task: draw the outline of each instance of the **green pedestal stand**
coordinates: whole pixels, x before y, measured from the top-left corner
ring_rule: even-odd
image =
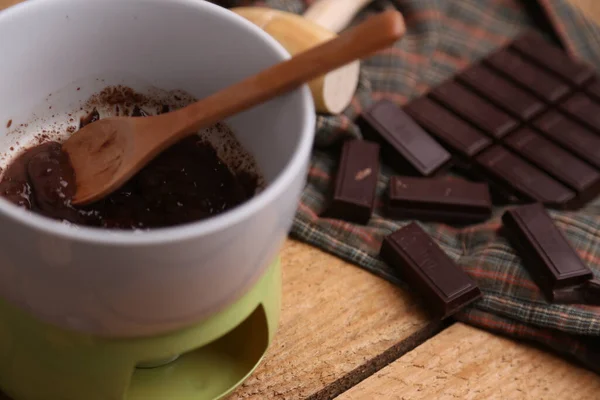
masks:
[[[26,313],[0,300],[0,388],[15,400],[210,400],[222,398],[233,391],[258,365],[274,335],[279,319],[281,296],[281,274],[279,260],[270,266],[253,288],[231,306],[194,326],[162,336],[136,339],[106,339],[63,330],[38,321]],[[169,360],[177,356],[175,360],[158,367],[148,368],[138,366],[151,364],[159,360]]]

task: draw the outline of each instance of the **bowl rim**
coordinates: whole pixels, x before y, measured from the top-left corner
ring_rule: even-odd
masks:
[[[234,226],[247,219],[272,202],[284,192],[297,174],[302,173],[306,162],[309,158],[312,147],[316,120],[314,104],[308,85],[304,85],[289,94],[301,97],[302,113],[299,141],[292,156],[283,169],[265,189],[246,202],[222,214],[199,221],[171,227],[158,228],[145,231],[105,229],[68,224],[39,215],[19,207],[0,197],[0,214],[12,222],[48,235],[74,242],[122,247],[129,246],[145,246],[177,242],[221,231],[230,226]],[[227,9],[207,1],[189,0],[169,0],[169,4],[177,4],[200,10],[239,26],[271,48],[282,61],[290,58],[289,52],[278,42],[260,28],[244,18]],[[4,19],[13,18],[27,12],[35,12],[38,1],[23,1],[0,12],[0,25]],[[67,0],[45,0],[44,5],[51,3],[57,4]],[[151,3],[157,0],[134,0],[140,3]]]

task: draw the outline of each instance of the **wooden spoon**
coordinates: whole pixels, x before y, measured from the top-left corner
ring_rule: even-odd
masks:
[[[185,137],[197,132],[201,128],[210,126],[228,117],[262,103],[299,87],[306,82],[350,62],[367,56],[378,50],[388,47],[404,35],[405,27],[401,14],[396,11],[387,11],[367,19],[361,24],[332,40],[273,66],[259,73],[181,109],[165,114],[143,118],[125,117],[114,117],[100,120],[84,127],[69,138],[62,147],[69,157],[75,173],[76,191],[72,204],[83,205],[98,200],[116,190],[161,152]]]

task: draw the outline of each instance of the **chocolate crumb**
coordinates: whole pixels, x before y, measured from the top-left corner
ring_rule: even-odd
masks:
[[[10,128],[12,124],[12,119],[9,119],[7,123],[6,128]]]

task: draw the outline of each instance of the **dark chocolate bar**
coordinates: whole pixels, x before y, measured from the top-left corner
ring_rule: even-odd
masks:
[[[456,78],[461,81],[507,112],[522,120],[527,120],[541,112],[545,107],[544,103],[539,100],[535,97],[484,65],[480,64],[469,68]]]
[[[413,288],[424,297],[423,303],[428,306],[434,315],[442,319],[450,316],[465,306],[481,297],[481,292],[473,279],[450,259],[440,247],[415,223],[412,223],[384,238],[380,253],[381,258],[387,263],[398,270],[402,278]]]
[[[600,305],[600,281],[593,279],[582,284],[562,289],[554,289],[548,298],[555,304],[573,304]]]
[[[600,190],[600,173],[588,164],[582,161],[544,137],[527,128],[522,128],[505,139],[505,144],[517,153],[575,191],[577,193],[580,203],[584,203],[593,198]]]
[[[424,178],[392,176],[390,180],[389,189],[389,197],[386,212],[387,216],[397,219],[416,219],[420,221],[431,221],[464,224],[475,223],[484,221],[490,217],[492,212],[492,204],[488,184],[456,179]]]
[[[377,143],[361,140],[350,140],[345,142],[342,148],[340,159],[334,186],[333,198],[324,216],[328,218],[334,218],[365,225],[370,219],[375,203],[375,197],[379,171],[379,157],[380,147]]]
[[[484,63],[493,68],[497,71],[548,103],[555,103],[565,97],[570,91],[570,87],[566,83],[540,68],[538,66],[526,61],[520,54],[509,50],[501,50],[491,55],[484,59]]]
[[[486,136],[478,129],[456,116],[451,112],[427,97],[423,97],[411,102],[405,109],[410,116],[437,139],[452,153],[456,155],[464,161],[474,156],[493,143],[491,139]]]
[[[580,86],[592,78],[594,74],[594,69],[585,63],[568,56],[563,50],[550,43],[538,34],[533,31],[523,35],[513,42],[510,47],[535,63],[539,66],[552,72],[570,84],[576,86]]]
[[[550,216],[541,204],[532,204],[519,207],[506,211],[502,217],[503,225],[508,232],[507,237],[523,261],[524,266],[528,269],[532,278],[551,302],[555,297],[554,291],[580,285],[585,283],[593,278],[592,271],[586,266],[561,232],[554,224]]]
[[[530,201],[541,202],[559,208],[575,198],[575,193],[549,176],[539,169],[501,146],[496,145],[476,157],[475,162],[480,169],[481,176],[487,178],[492,184],[506,193],[510,193]]]
[[[557,111],[549,111],[534,121],[534,126],[543,134],[567,150],[581,158],[596,167],[600,169],[600,137],[589,130],[587,128]]]
[[[403,108],[414,120],[399,112],[394,104],[389,102],[380,102],[360,121],[368,138],[373,137],[381,143],[389,142],[394,145],[381,148],[383,153],[401,175],[430,176],[441,169],[440,164],[447,165],[447,161],[435,163],[424,162],[420,165],[436,165],[429,168],[415,166],[419,162],[406,162],[417,153],[424,159],[435,159],[419,139],[413,139],[415,121],[445,147],[452,155],[456,165],[471,178],[488,182],[495,200],[511,203],[526,202],[543,202],[547,207],[570,209],[579,207],[600,195],[600,77],[594,76],[590,66],[573,58],[535,34],[527,34],[484,58],[481,62],[466,68],[458,75],[431,89],[427,95],[412,101]]]
[[[518,126],[518,122],[509,115],[495,107],[487,101],[458,83],[453,81],[449,81],[431,90],[430,96],[453,111],[478,127],[492,137],[497,138],[501,138]]]
[[[561,109],[596,132],[600,133],[600,105],[594,101],[588,96],[582,93],[578,93],[571,97],[561,104]]]
[[[385,161],[399,172],[408,175],[429,176],[433,175],[449,166],[451,155],[393,102],[387,100],[383,100],[376,103],[361,115],[359,122],[365,138],[382,144],[382,155]]]

